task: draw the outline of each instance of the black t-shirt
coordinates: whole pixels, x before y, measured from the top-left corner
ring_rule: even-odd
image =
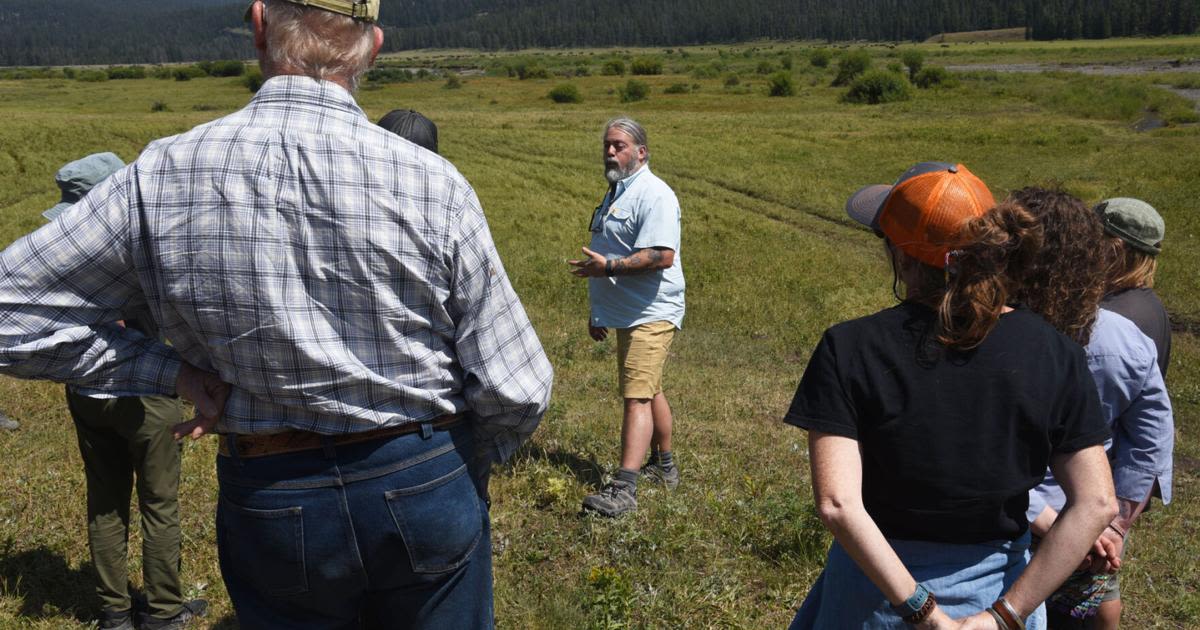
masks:
[[[1101,303],[1101,307],[1119,314],[1134,322],[1141,332],[1151,339],[1156,346],[1160,371],[1165,379],[1169,362],[1171,347],[1171,331],[1169,318],[1165,308],[1155,292],[1148,288],[1134,288],[1110,294]]]
[[[859,442],[863,464],[862,494],[866,509],[888,538],[955,543],[970,543],[1017,538],[1027,530],[1028,491],[1042,481],[1052,453],[1066,453],[1102,443],[1109,436],[1083,349],[1023,307],[1004,315],[980,346],[969,352],[948,351],[934,339],[935,312],[924,306],[907,302],[867,317],[845,322],[827,330],[811,358],[785,421],[806,429],[852,438]]]

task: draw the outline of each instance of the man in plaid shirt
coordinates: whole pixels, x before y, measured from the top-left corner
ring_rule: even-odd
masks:
[[[253,3],[248,12],[266,81],[247,108],[174,137],[153,142],[133,164],[113,175],[59,218],[0,253],[0,371],[18,376],[59,380],[123,395],[178,393],[197,402],[197,418],[176,428],[178,434],[220,433],[218,543],[223,576],[243,628],[343,625],[484,628],[492,625],[491,568],[485,474],[492,463],[505,460],[531,435],[547,405],[553,376],[549,363],[499,260],[478,200],[464,178],[446,161],[370,123],[350,93],[382,44],[377,0],[266,0]],[[172,347],[112,324],[140,308],[149,311]]]

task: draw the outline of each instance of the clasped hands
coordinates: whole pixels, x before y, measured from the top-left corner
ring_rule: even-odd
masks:
[[[225,382],[215,373],[200,369],[185,361],[181,365],[176,381],[176,392],[180,397],[192,401],[196,414],[192,420],[178,424],[173,427],[173,436],[177,440],[187,436],[194,440],[214,431],[231,391],[231,386]]]

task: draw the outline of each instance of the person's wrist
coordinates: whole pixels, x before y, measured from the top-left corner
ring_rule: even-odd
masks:
[[[1127,530],[1123,529],[1113,522],[1111,522],[1107,525],[1107,529],[1112,531],[1116,533],[1123,541],[1127,536]]]
[[[1006,598],[1002,596],[993,603],[989,610],[993,613],[993,617],[997,620],[1003,630],[1027,630],[1023,619],[1016,609]]]

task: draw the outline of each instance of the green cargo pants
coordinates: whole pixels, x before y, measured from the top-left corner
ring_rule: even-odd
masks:
[[[98,579],[97,591],[103,610],[115,612],[131,610],[127,570],[127,550],[131,492],[136,478],[138,503],[141,516],[143,583],[150,616],[169,618],[180,610],[183,602],[180,578],[180,529],[177,494],[179,485],[181,445],[171,435],[172,426],[182,420],[179,399],[162,396],[93,399],[73,393],[68,389],[67,400],[75,424],[87,481],[88,532],[91,555]]]

